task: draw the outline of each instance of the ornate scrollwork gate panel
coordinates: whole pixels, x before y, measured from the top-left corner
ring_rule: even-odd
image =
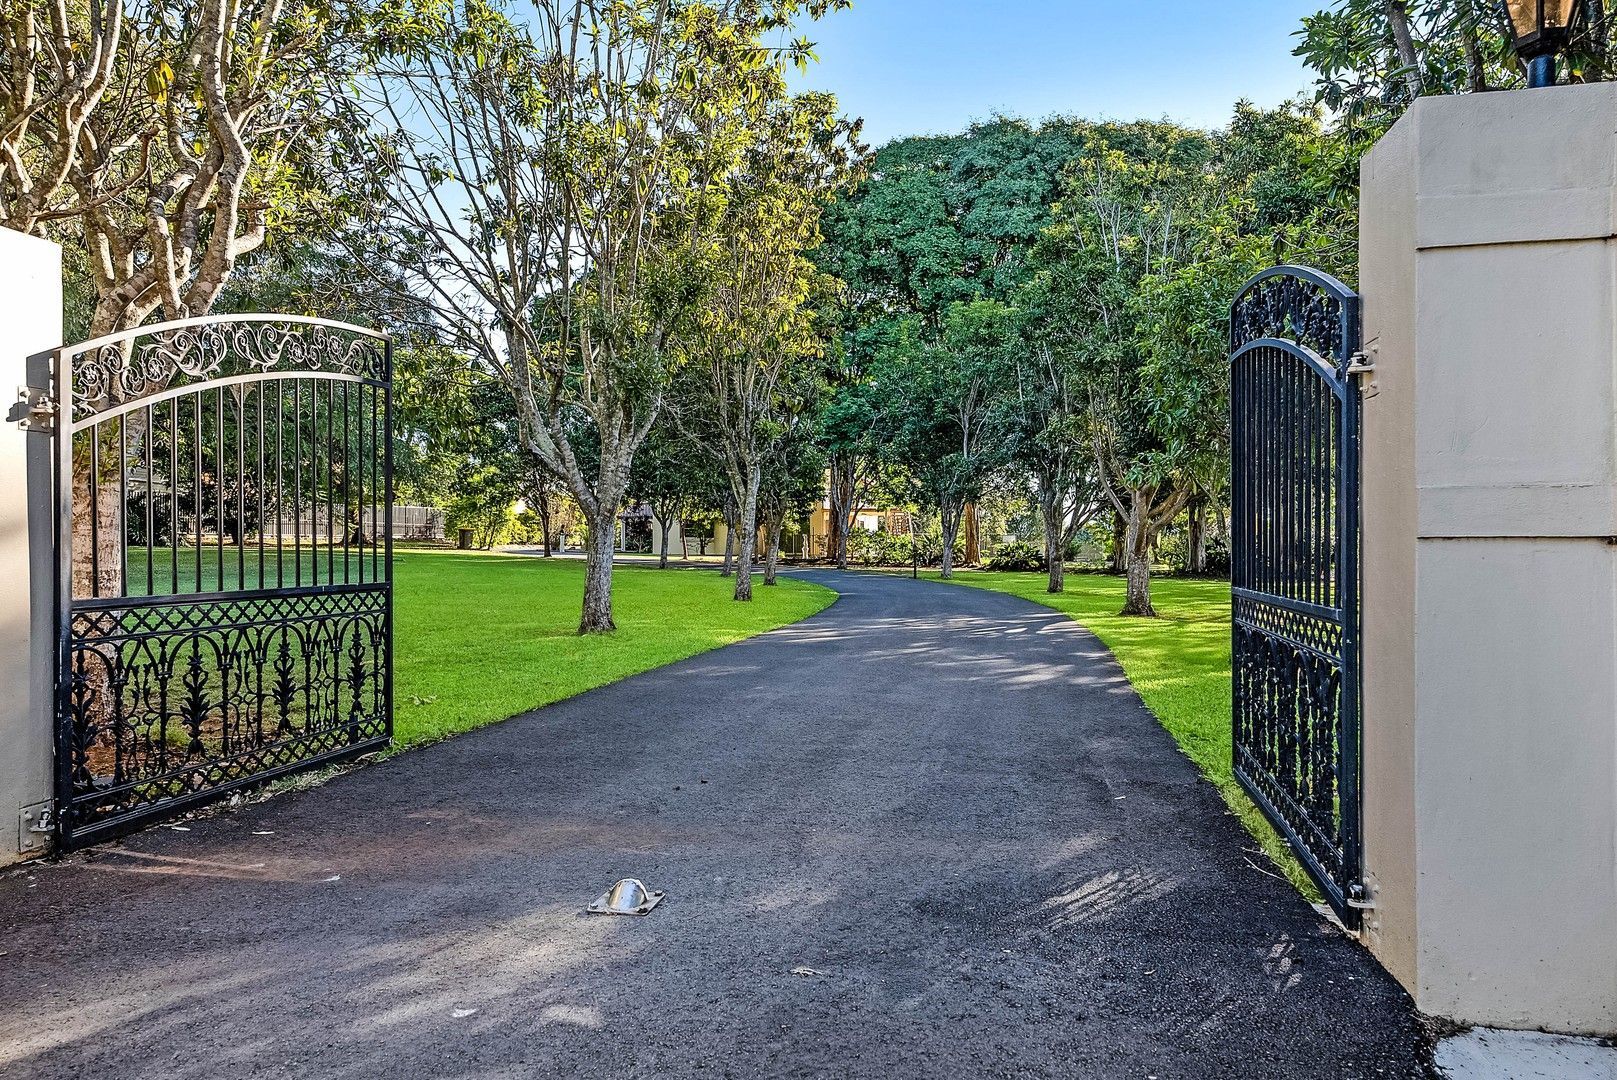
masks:
[[[1361,872],[1359,776],[1359,470],[1360,400],[1351,372],[1359,346],[1359,297],[1333,278],[1306,268],[1282,266],[1261,273],[1245,286],[1232,308],[1232,445],[1233,736],[1235,776],[1287,840],[1346,924],[1357,925]]]
[[[274,776],[379,749],[391,738],[391,347],[384,334],[301,316],[215,316],[150,326],[60,350],[56,356],[58,560],[57,832],[63,847],[80,846]]]

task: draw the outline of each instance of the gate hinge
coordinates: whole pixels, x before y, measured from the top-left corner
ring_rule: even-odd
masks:
[[[1350,378],[1354,376],[1373,376],[1376,369],[1374,361],[1362,350],[1351,355],[1348,364],[1345,369],[1345,375]],[[1360,389],[1365,399],[1375,398],[1379,393],[1379,384],[1372,378],[1361,381]]]
[[[1363,882],[1350,885],[1346,891],[1345,902],[1348,907],[1357,910],[1373,910],[1377,905]]]
[[[18,851],[24,853],[37,852],[47,846],[55,830],[55,808],[53,803],[45,802],[22,808],[19,815]]]
[[[50,433],[55,430],[58,409],[49,390],[35,387],[23,387],[18,390],[18,398],[8,418],[18,423],[24,431]]]

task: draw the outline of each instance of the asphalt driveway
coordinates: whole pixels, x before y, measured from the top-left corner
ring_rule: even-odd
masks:
[[[969,1077],[1395,1077],[1424,1075],[1425,1039],[1408,999],[1362,950],[1247,854],[1251,841],[1142,705],[1106,650],[1064,616],[1002,594],[891,577],[812,573],[844,595],[811,620],[294,793],[0,878],[0,1076],[23,1078],[699,1076]],[[615,877],[637,875],[669,897],[646,919],[583,915],[583,908]]]

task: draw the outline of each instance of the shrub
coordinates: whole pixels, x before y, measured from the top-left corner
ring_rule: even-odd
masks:
[[[1028,572],[1043,571],[1047,569],[1047,560],[1041,547],[1028,542],[1016,542],[1002,546],[984,562],[985,569],[993,571],[1011,571]]]
[[[506,543],[518,526],[514,507],[517,495],[507,476],[491,466],[466,470],[456,478],[451,497],[446,507],[446,534],[452,536],[460,529],[472,529],[476,547],[487,549]]]
[[[941,535],[935,522],[913,541],[908,534],[896,534],[855,527],[848,535],[848,550],[850,562],[865,566],[909,566],[918,548],[920,565],[933,566],[941,564],[942,548]],[[964,539],[958,537],[953,549],[955,566],[962,565],[964,557]]]
[[[908,535],[897,535],[884,532],[874,532],[856,527],[848,534],[848,550],[850,560],[860,565],[871,566],[893,566],[910,564],[912,556],[912,546]]]

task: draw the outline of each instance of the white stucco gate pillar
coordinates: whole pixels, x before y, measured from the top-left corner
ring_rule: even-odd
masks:
[[[1362,165],[1361,276],[1365,349],[1374,368],[1365,388],[1363,459],[1364,816],[1366,877],[1375,908],[1367,913],[1364,939],[1427,1012],[1474,1023],[1605,1035],[1617,1027],[1617,262],[1617,84],[1420,99]]]
[[[52,794],[52,714],[54,655],[52,512],[49,484],[50,436],[28,433],[16,422],[26,407],[14,403],[18,391],[30,382],[29,358],[61,344],[63,330],[61,258],[57,244],[0,228],[0,389],[8,403],[0,428],[0,866],[44,851],[48,838],[41,817]]]

